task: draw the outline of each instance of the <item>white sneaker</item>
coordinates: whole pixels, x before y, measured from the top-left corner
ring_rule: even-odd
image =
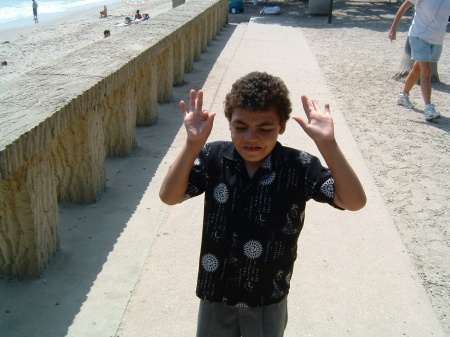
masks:
[[[432,103],[425,105],[424,115],[425,113],[425,119],[428,121],[440,117],[440,113],[435,110],[434,104],[430,104]]]
[[[409,98],[409,94],[406,94],[400,93],[398,96],[397,100],[397,104],[402,106],[408,109],[413,109],[414,107],[414,105],[410,102]]]

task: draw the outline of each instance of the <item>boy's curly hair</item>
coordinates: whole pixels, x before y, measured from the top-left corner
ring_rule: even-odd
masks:
[[[232,86],[231,92],[227,93],[224,105],[225,115],[229,122],[234,109],[238,108],[253,111],[266,111],[272,109],[276,111],[279,116],[281,125],[289,119],[292,108],[289,96],[289,91],[283,81],[278,77],[270,75],[265,72],[251,72],[236,81]]]

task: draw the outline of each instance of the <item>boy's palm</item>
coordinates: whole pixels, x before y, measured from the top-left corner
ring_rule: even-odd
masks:
[[[210,134],[212,129],[215,113],[210,113],[206,110],[202,110],[203,98],[203,91],[199,90],[197,100],[195,90],[190,90],[190,111],[187,111],[185,102],[181,100],[180,104],[181,110],[183,114],[184,122],[188,137],[189,140],[194,141],[206,141]]]
[[[301,96],[304,110],[307,118],[307,121],[302,118],[294,116],[293,119],[297,121],[303,129],[313,140],[317,142],[328,141],[334,141],[334,130],[332,117],[331,117],[329,108],[329,104],[326,104],[323,113],[320,109],[317,101],[315,100],[310,101],[306,96]]]

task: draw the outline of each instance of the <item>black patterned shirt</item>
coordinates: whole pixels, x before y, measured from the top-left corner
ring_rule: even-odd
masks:
[[[297,255],[297,241],[304,222],[306,202],[311,199],[333,205],[334,181],[329,170],[322,166],[319,159],[305,152],[282,146],[279,142],[251,179],[246,170],[244,162],[230,141],[207,143],[196,160],[192,169],[186,194],[186,199],[205,193],[203,228],[196,296],[205,300],[243,307],[260,307],[281,301],[288,293],[294,265]]]

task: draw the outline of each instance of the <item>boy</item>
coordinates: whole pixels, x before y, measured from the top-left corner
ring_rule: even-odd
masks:
[[[366,198],[359,180],[341,152],[334,138],[333,124],[327,103],[324,114],[319,109],[316,101],[311,102],[303,95],[302,102],[308,121],[298,117],[293,117],[314,141],[330,168],[323,168],[318,159],[302,151],[282,146],[277,140],[279,134],[283,134],[292,109],[288,90],[282,80],[266,73],[253,72],[235,82],[225,100],[225,114],[229,122],[232,142],[216,142],[205,144],[212,129],[215,114],[202,110],[203,92],[190,91],[190,111],[187,111],[185,101],[180,103],[187,135],[186,143],[170,168],[161,186],[160,197],[163,202],[172,205],[205,192],[204,220],[197,286],[197,296],[201,299],[199,309],[197,337],[242,336],[282,336],[287,322],[287,296],[294,263],[296,258],[297,241],[303,225],[305,204],[310,198],[349,210],[357,210],[365,206]]]

